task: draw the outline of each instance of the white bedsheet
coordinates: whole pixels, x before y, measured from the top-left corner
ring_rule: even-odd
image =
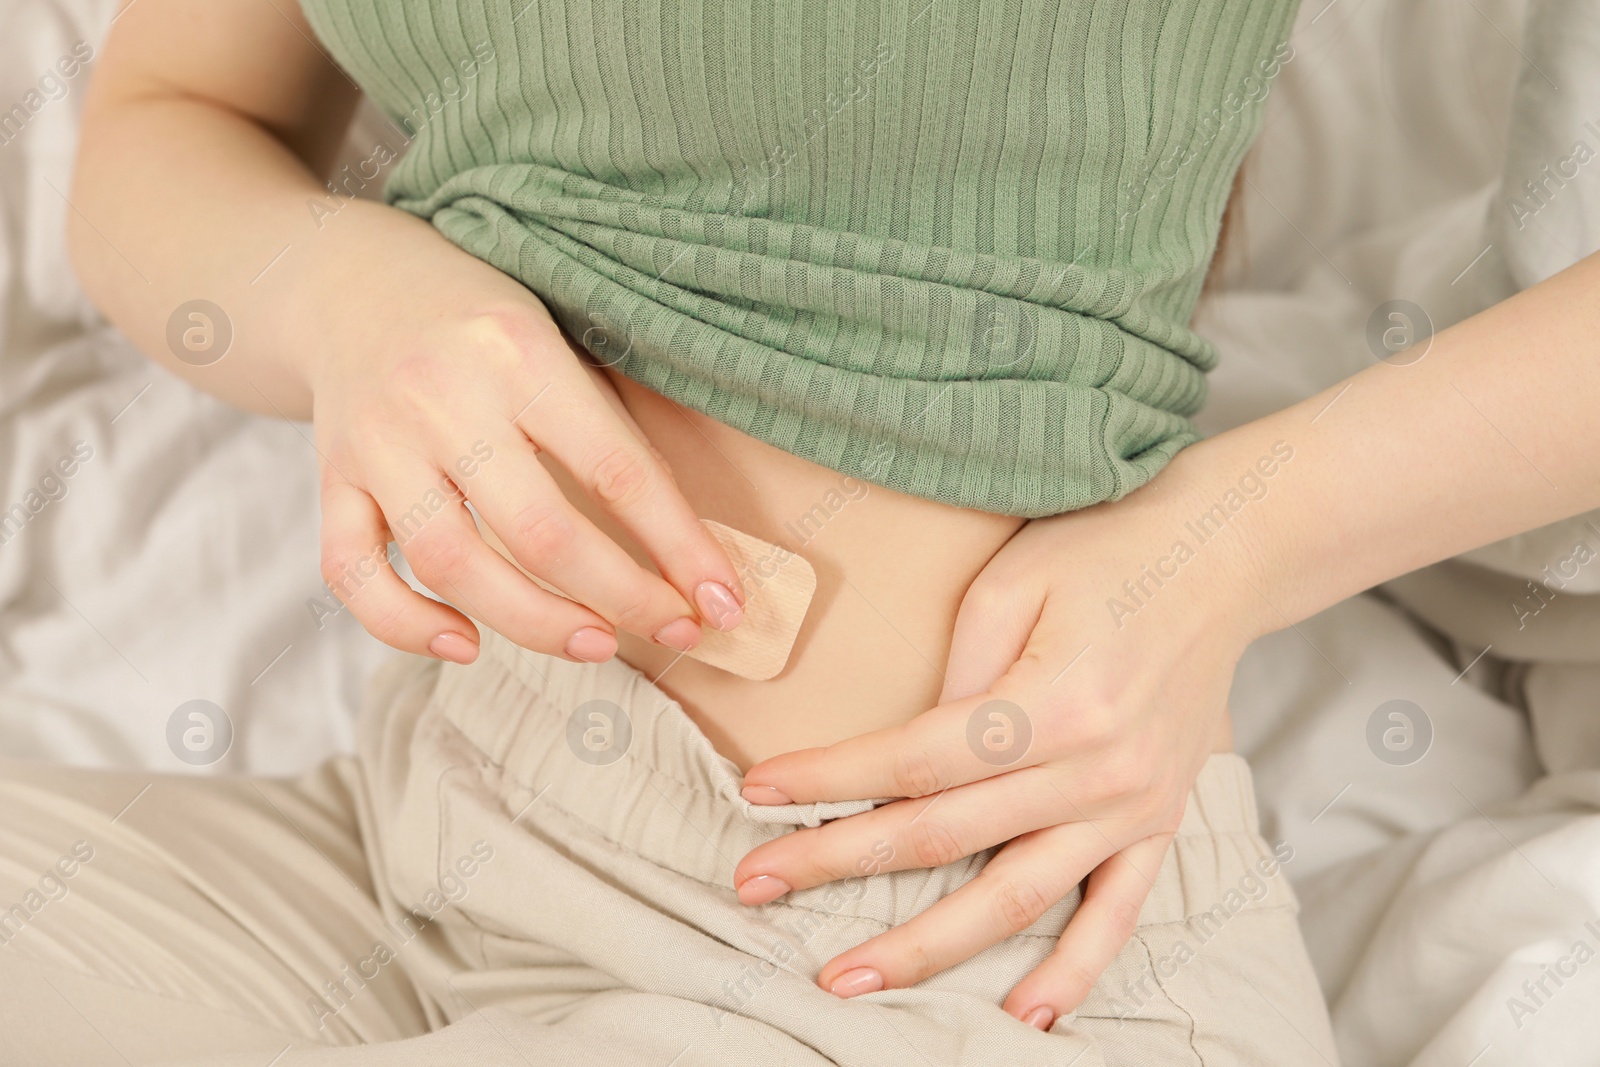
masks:
[[[72,278],[61,238],[84,74],[29,116],[19,135],[0,146],[0,337],[0,510],[26,501],[48,470],[79,443],[93,454],[0,551],[0,748],[10,755],[188,770],[167,747],[167,720],[183,702],[204,698],[223,708],[235,727],[232,747],[210,770],[288,773],[352,743],[351,720],[365,676],[389,651],[367,636],[348,614],[319,618],[307,602],[325,596],[318,574],[316,473],[307,428],[236,412],[149,363],[93,312]],[[27,94],[80,39],[97,46],[113,0],[14,0],[0,9],[0,109],[29,104]]]
[[[1250,648],[1233,692],[1240,750],[1253,761],[1266,832],[1297,848],[1290,872],[1303,901],[1302,926],[1330,1003],[1342,1056],[1350,1065],[1503,1065],[1600,1063],[1594,1013],[1600,980],[1600,666],[1538,662],[1524,681],[1533,719],[1497,699],[1494,674],[1470,663],[1485,649],[1442,646],[1381,599],[1364,595]],[[1589,0],[1368,2],[1307,0],[1296,35],[1297,56],[1284,71],[1249,175],[1247,269],[1237,271],[1201,321],[1224,351],[1204,425],[1212,431],[1270,412],[1373,362],[1364,331],[1375,306],[1392,298],[1414,301],[1442,328],[1600,249],[1600,160],[1535,201],[1522,184],[1573,155],[1577,142],[1600,151],[1600,9]],[[1467,554],[1477,564],[1530,578],[1595,535],[1578,518]],[[1435,735],[1429,752],[1409,767],[1385,764],[1367,747],[1367,720],[1381,704],[1409,699],[1427,713]],[[1564,596],[1600,591],[1600,567],[1587,567],[1565,587]]]
[[[194,771],[168,751],[166,721],[179,703],[201,697],[226,708],[237,738],[212,771],[290,772],[346,746],[363,679],[388,653],[343,615],[319,624],[306,602],[319,596],[314,462],[303,428],[235,413],[149,365],[93,313],[70,277],[60,239],[82,77],[40,108],[0,154],[0,510],[24,499],[79,441],[94,454],[0,552],[0,753],[83,763]],[[1529,672],[1535,722],[1496,698],[1474,650],[1445,647],[1380,598],[1364,595],[1259,643],[1246,654],[1233,695],[1241,749],[1253,759],[1267,834],[1291,842],[1305,929],[1347,1063],[1474,1066],[1600,1063],[1591,1015],[1600,983],[1600,667],[1546,664]],[[1290,61],[1273,93],[1265,132],[1249,165],[1242,265],[1206,308],[1201,323],[1224,351],[1204,425],[1213,431],[1271,411],[1370,364],[1366,319],[1383,300],[1411,299],[1441,328],[1600,247],[1600,162],[1584,168],[1518,229],[1504,197],[1580,141],[1600,150],[1600,12],[1586,0],[1304,0]],[[0,111],[19,101],[77,40],[98,42],[113,0],[14,0],[0,12]],[[1404,768],[1381,763],[1366,745],[1367,717],[1392,698],[1424,707],[1436,734],[1426,757]],[[1575,539],[1567,523],[1470,554],[1479,564],[1531,577]],[[1572,955],[1580,939],[1597,953],[1536,1003],[1521,986]],[[1567,591],[1600,592],[1597,567]]]

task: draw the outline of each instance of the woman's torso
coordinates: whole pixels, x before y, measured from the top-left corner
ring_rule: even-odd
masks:
[[[1298,0],[1005,1],[798,0],[632,3],[617,0],[468,5],[455,0],[302,0],[307,16],[334,56],[403,128],[404,154],[385,196],[529,287],[577,342],[609,364],[622,395],[699,514],[799,552],[816,568],[820,586],[786,672],[755,684],[630,639],[620,653],[681,700],[722,751],[741,762],[903,721],[934,704],[962,592],[1021,521],[1115,498],[1143,483],[1189,440],[1214,350],[1188,328],[1235,171],[1255,132]],[[788,526],[816,515],[802,544]]]
[[[535,291],[574,339],[636,382],[781,450],[913,496],[1019,517],[1047,516],[1120,496],[1144,482],[1189,441],[1215,350],[1188,327],[1238,162],[1252,138],[1297,0],[1009,0],[983,5],[950,0],[565,0],[527,5],[436,0],[302,0],[308,18],[331,52],[394,119],[408,149],[385,184],[386,197]]]
[[[772,680],[753,682],[634,636],[619,633],[619,655],[679,701],[721,753],[743,768],[777,753],[826,744],[905,721],[937,704],[958,606],[972,579],[1024,520],[955,507],[894,492],[797,458],[664,398],[614,372],[610,376],[633,417],[670,466],[679,487],[695,512],[795,552],[816,569],[817,588],[784,671]],[[576,506],[644,563],[647,557],[563,473],[552,470]]]

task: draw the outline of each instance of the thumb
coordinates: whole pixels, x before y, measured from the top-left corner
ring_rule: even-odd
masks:
[[[945,683],[939,699],[941,705],[986,692],[1016,664],[1041,616],[1044,598],[1043,589],[1031,585],[1017,586],[985,581],[981,574],[963,597],[958,613],[945,673]]]

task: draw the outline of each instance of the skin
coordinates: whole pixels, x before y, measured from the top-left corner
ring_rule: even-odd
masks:
[[[478,635],[468,613],[531,649],[583,660],[609,659],[621,631],[684,649],[699,640],[701,621],[736,626],[740,588],[733,566],[678,493],[660,460],[611,401],[603,379],[577,362],[543,305],[521,285],[456,248],[424,222],[382,205],[353,201],[320,227],[307,204],[326,195],[318,174],[329,169],[359,95],[316,46],[296,6],[263,0],[157,0],[127,7],[112,29],[87,96],[68,232],[70,253],[87,292],[144,352],[195,385],[243,408],[313,422],[322,483],[323,577],[369,631],[398,648],[466,663],[476,657]],[[195,367],[167,347],[168,320],[184,302],[202,296],[220,306],[232,324],[233,345],[219,361]],[[654,568],[641,568],[579,512],[544,472],[541,454],[568,472],[581,491],[645,545]],[[540,589],[477,536],[463,493],[525,568],[573,594],[569,601]],[[413,593],[388,566],[383,546],[392,537],[423,582],[464,611]]]
[[[845,992],[913,984],[1025,926],[1087,876],[1086,896],[1054,955],[1010,994],[1005,1010],[1042,1026],[1077,1005],[1131,931],[1207,749],[1245,645],[1388,579],[1484,544],[1600,506],[1600,455],[1592,422],[1600,381],[1593,340],[1600,328],[1600,254],[1436,335],[1423,355],[1412,349],[1290,408],[1193,445],[1146,486],[1120,501],[1029,524],[1004,546],[976,579],[962,603],[941,703],[910,723],[757,764],[746,775],[746,797],[758,803],[902,796],[913,798],[770,843],[746,856],[735,874],[741,888],[760,876],[796,889],[841,877],[870,840],[903,843],[888,868],[928,865],[1009,841],[978,878],[910,921],[829,962],[819,981]],[[1266,495],[1246,504],[1134,613],[1113,614],[1106,605],[1181,539],[1198,542],[1187,524],[1222,500],[1282,442],[1294,451],[1267,481]],[[975,758],[965,731],[976,706],[995,697],[1015,702],[1033,722],[1033,743],[1013,764],[998,768]],[[741,899],[768,898],[768,883]]]
[[[758,803],[904,795],[907,800],[783,838],[750,853],[735,872],[740,901],[752,905],[853,872],[873,841],[893,843],[892,869],[936,865],[1009,841],[979,877],[917,918],[830,961],[818,982],[842,996],[914,983],[1018,930],[1087,877],[1087,894],[1055,954],[1007,996],[1005,1010],[1041,1028],[1075,1006],[1128,937],[1200,765],[1229,742],[1225,700],[1237,658],[1249,641],[1402,572],[1600,504],[1600,450],[1582,447],[1600,386],[1589,344],[1600,323],[1600,262],[1591,260],[1434,338],[1426,357],[1405,367],[1379,364],[1324,395],[1185,450],[1149,485],[1118,502],[1030,524],[869,488],[799,544],[790,525],[842,482],[839,475],[768,447],[625,381],[582,366],[540,303],[519,284],[456,249],[425,224],[381,205],[352,202],[320,230],[306,211],[345,129],[357,94],[316,48],[295,7],[261,0],[141,0],[118,19],[91,88],[72,199],[71,252],[89,294],[143,350],[196,385],[245,408],[313,420],[324,485],[324,576],[371,632],[399,648],[469,662],[476,654],[476,619],[534,650],[587,659],[618,653],[676,696],[721,752],[747,770],[747,798]],[[694,517],[710,517],[800,551],[818,570],[819,588],[788,669],[775,681],[752,684],[678,656],[706,621],[735,626],[738,616],[703,602],[707,581],[741,595],[736,574]],[[1135,612],[1115,619],[1105,606],[1282,441],[1294,449],[1263,497],[1243,508]],[[199,295],[226,308],[236,340],[222,361],[194,368],[168,353],[164,331],[174,307]],[[1032,742],[1003,767],[978,759],[966,741],[969,720],[988,699],[1008,699],[1031,723]],[[373,579],[352,580],[444,476],[458,491],[430,520],[395,537],[420,578],[449,604],[414,595],[384,566]],[[481,440],[495,455],[469,476],[457,464]],[[503,556],[474,531],[462,495],[478,510]],[[541,591],[518,568],[562,587],[570,601]]]

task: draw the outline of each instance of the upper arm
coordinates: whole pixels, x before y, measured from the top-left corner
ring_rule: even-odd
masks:
[[[109,32],[85,105],[85,138],[90,137],[98,120],[121,105],[142,100],[184,98],[222,107],[263,127],[320,175],[331,167],[360,94],[358,89],[320,47],[296,0],[136,0],[124,6]]]

